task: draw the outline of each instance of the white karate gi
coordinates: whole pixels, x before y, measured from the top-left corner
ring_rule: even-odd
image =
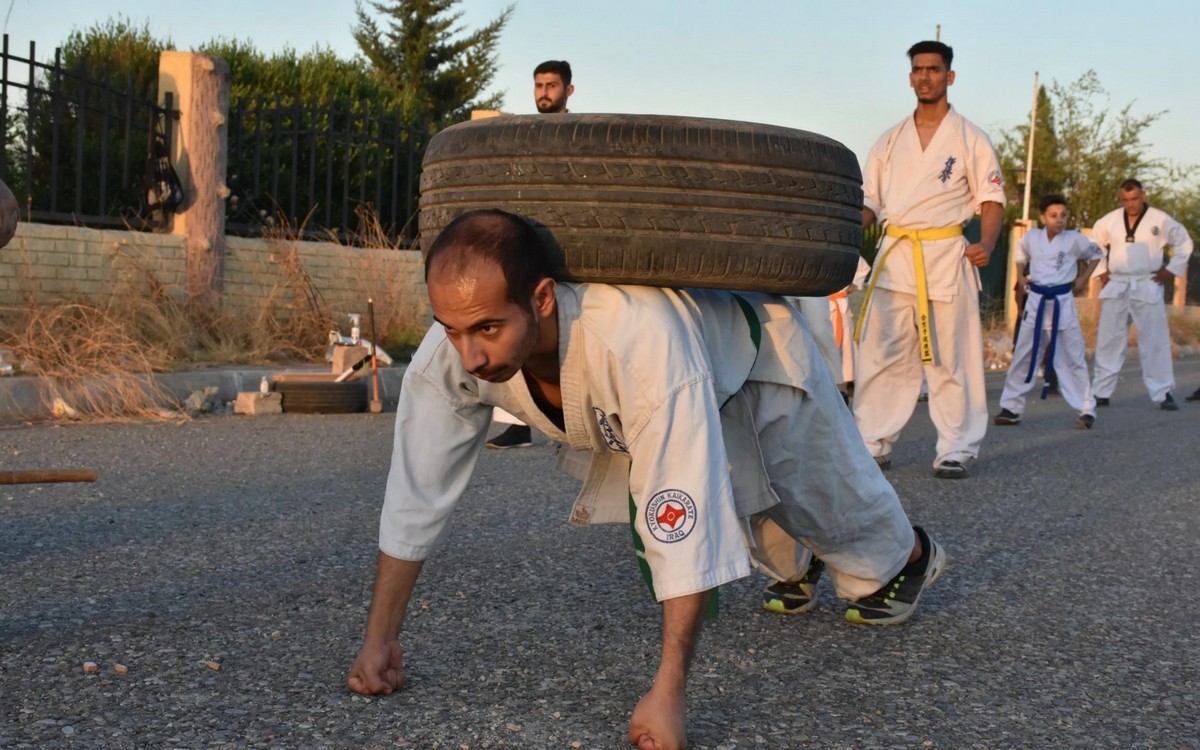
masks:
[[[854,318],[849,306],[848,294],[864,288],[866,278],[872,268],[860,255],[854,278],[851,283],[841,292],[828,298],[829,313],[830,321],[835,333],[835,343],[840,355],[840,376],[839,385],[854,380],[854,365],[856,346],[853,340]],[[834,373],[836,378],[839,369],[835,368]]]
[[[564,426],[556,425],[535,403],[521,375],[503,384],[480,381],[467,373],[440,325],[432,326],[405,373],[396,422],[394,451],[380,524],[379,548],[393,558],[423,560],[443,541],[449,515],[464,492],[484,441],[493,406],[501,407],[570,448],[559,463],[585,481],[570,517],[573,524],[629,522],[632,500],[637,531],[659,600],[703,591],[748,574],[751,560],[775,578],[796,579],[807,565],[807,553],[793,539],[798,538],[828,564],[840,596],[853,599],[874,593],[903,567],[912,549],[912,529],[895,493],[866,450],[802,319],[779,296],[743,294],[761,324],[761,347],[756,352],[745,314],[732,294],[718,291],[560,283],[557,294]]]
[[[1137,332],[1138,352],[1144,382],[1151,399],[1158,404],[1175,388],[1168,324],[1165,311],[1163,287],[1151,278],[1163,264],[1165,246],[1170,245],[1173,253],[1165,268],[1178,278],[1185,272],[1194,244],[1183,226],[1163,211],[1146,205],[1144,215],[1134,233],[1134,242],[1127,242],[1124,208],[1109,212],[1094,224],[1091,238],[1105,252],[1096,273],[1110,272],[1111,276],[1100,292],[1101,308],[1094,365],[1093,394],[1107,399],[1114,392],[1127,349],[1128,328],[1131,320]]]
[[[1077,275],[1077,261],[1092,261],[1102,258],[1102,252],[1096,244],[1077,231],[1065,230],[1049,240],[1045,229],[1034,229],[1025,234],[1014,257],[1017,267],[1029,264],[1032,283],[1042,287],[1056,287],[1074,282]],[[1019,415],[1024,411],[1027,394],[1038,385],[1036,365],[1048,350],[1053,322],[1053,301],[1048,299],[1043,310],[1043,332],[1035,336],[1036,315],[1043,296],[1030,288],[1023,311],[1020,330],[1000,401],[1000,407]],[[1059,308],[1059,322],[1053,365],[1061,394],[1071,407],[1082,414],[1095,414],[1095,409],[1085,357],[1086,351],[1073,294],[1069,291],[1057,296]],[[1035,365],[1034,377],[1027,382],[1031,360]],[[1033,352],[1034,339],[1039,339],[1038,352]]]
[[[835,333],[827,313],[827,302],[825,297],[797,297],[790,296],[786,297],[805,319],[818,350],[838,385],[845,381],[839,378],[841,371],[841,356],[835,338]]]
[[[1005,203],[999,161],[987,135],[951,108],[924,152],[911,115],[881,136],[870,152],[864,177],[864,207],[871,209],[882,224],[907,229],[935,229],[966,225],[985,202]],[[965,258],[965,238],[922,241],[935,359],[923,368],[929,387],[929,413],[938,433],[935,468],[945,461],[976,458],[988,423],[978,296],[980,285],[977,269]],[[854,413],[868,449],[875,456],[887,456],[915,407],[923,376],[919,352],[917,279],[910,240],[884,237],[883,246],[897,242],[882,264],[878,259],[872,272],[878,280],[862,325],[855,374]]]

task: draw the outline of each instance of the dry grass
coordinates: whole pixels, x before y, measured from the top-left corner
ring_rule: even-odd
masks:
[[[265,299],[256,314],[215,314],[190,307],[179,291],[169,288],[137,258],[125,257],[126,263],[137,270],[136,279],[116,288],[103,298],[77,298],[41,302],[36,293],[27,292],[27,307],[0,311],[0,343],[11,351],[23,374],[37,375],[40,400],[50,409],[59,398],[85,419],[173,419],[183,417],[177,401],[153,379],[153,374],[204,364],[229,363],[258,363],[283,359],[314,359],[323,352],[328,321],[317,314],[293,314],[281,320],[274,313],[274,299]]]
[[[282,225],[267,238],[274,246],[274,278],[263,280],[268,292],[251,308],[218,313],[187,302],[183,290],[163,283],[163,270],[125,246],[114,248],[114,259],[127,269],[122,282],[102,298],[41,299],[35,289],[27,256],[18,262],[18,276],[26,306],[0,310],[0,348],[9,349],[22,374],[39,376],[39,396],[49,410],[59,398],[75,409],[79,418],[93,420],[186,418],[175,398],[154,382],[154,373],[217,364],[264,364],[285,361],[319,361],[323,356],[334,317],[306,271],[295,238],[303,235],[303,229]],[[395,356],[397,348],[410,350],[424,332],[424,322],[388,301],[396,300],[406,286],[383,254],[339,243],[344,248],[346,265],[364,280],[363,314],[367,295],[374,296],[380,342]],[[377,248],[396,249],[374,220],[374,232],[365,238]],[[368,321],[364,314],[363,335],[369,335]]]
[[[40,377],[38,384],[40,398],[49,409],[59,400],[66,403],[82,417],[94,419],[147,418],[177,417],[178,413],[162,410],[172,399],[152,380],[152,374],[165,368],[170,360],[169,350],[150,342],[136,319],[129,315],[132,300],[114,298],[98,304],[77,301],[33,306],[14,317],[15,323],[0,323],[0,338],[13,353],[15,360]],[[153,306],[147,304],[142,318],[149,328],[164,321]]]
[[[330,240],[344,249],[343,263],[356,269],[365,296],[374,300],[378,344],[394,356],[408,357],[420,342],[428,326],[422,314],[413,311],[418,308],[424,310],[425,298],[422,294],[418,304],[398,304],[405,295],[414,294],[410,284],[401,274],[397,264],[387,262],[388,254],[407,249],[400,240],[390,238],[372,209],[365,207],[356,210],[361,229],[352,247],[333,235]],[[363,329],[364,335],[370,337],[370,323],[365,314],[366,310],[364,305]],[[398,234],[403,237],[403,227]]]

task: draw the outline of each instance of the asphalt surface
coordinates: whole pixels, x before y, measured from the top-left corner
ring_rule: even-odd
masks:
[[[622,748],[630,711],[650,683],[658,652],[658,609],[644,592],[625,526],[570,529],[565,520],[577,483],[554,472],[550,446],[484,454],[444,549],[427,564],[405,632],[407,689],[385,699],[354,696],[344,688],[345,673],[359,646],[370,593],[379,505],[390,453],[391,414],[331,416],[211,417],[184,424],[41,425],[0,428],[0,469],[95,468],[97,483],[0,486],[0,748]],[[722,588],[720,619],[706,628],[689,689],[691,748],[1200,748],[1200,555],[1200,403],[1161,413],[1148,401],[1135,370],[1128,370],[1115,397],[1091,432],[1079,431],[1062,399],[1031,403],[1020,427],[992,427],[971,479],[950,482],[931,477],[933,433],[923,404],[898,445],[890,475],[911,515],[947,547],[951,564],[907,626],[874,629],[848,625],[826,581],[816,613],[790,618],[760,611],[761,576]],[[1177,362],[1180,399],[1200,384],[1200,359]],[[993,413],[1003,374],[988,375]]]

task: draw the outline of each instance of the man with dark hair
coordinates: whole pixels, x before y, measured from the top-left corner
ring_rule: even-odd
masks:
[[[568,112],[567,105],[568,99],[574,92],[571,69],[568,61],[549,60],[538,65],[534,72],[535,100],[538,111],[543,114],[564,113]]]
[[[1122,207],[1103,216],[1093,225],[1092,238],[1104,252],[1099,268],[1101,311],[1098,325],[1094,366],[1093,391],[1099,405],[1107,406],[1114,391],[1125,359],[1130,322],[1137,331],[1138,351],[1144,382],[1151,399],[1163,410],[1174,411],[1179,409],[1170,392],[1175,388],[1169,329],[1165,311],[1163,284],[1173,277],[1185,274],[1194,245],[1185,227],[1164,212],[1146,204],[1146,193],[1138,179],[1127,179],[1120,185],[1119,196]]]
[[[1043,228],[1030,230],[1022,238],[1015,257],[1016,265],[1025,269],[1017,286],[1027,293],[1013,355],[1000,400],[1001,409],[994,419],[996,425],[1015,425],[1021,422],[1027,395],[1034,388],[1037,366],[1044,356],[1046,383],[1042,391],[1042,399],[1049,395],[1049,372],[1058,373],[1060,391],[1070,406],[1080,412],[1075,424],[1082,429],[1091,429],[1095,420],[1095,401],[1092,395],[1085,356],[1086,349],[1073,297],[1083,292],[1102,255],[1098,246],[1079,232],[1066,229],[1068,213],[1066,199],[1060,195],[1046,195],[1039,200],[1040,218]],[[1086,263],[1084,273],[1078,273],[1078,260]]]
[[[999,160],[986,134],[955,111],[947,101],[947,88],[955,82],[951,48],[941,42],[925,41],[911,46],[909,82],[917,97],[916,110],[882,136],[870,151],[864,176],[863,228],[880,221],[885,227],[856,332],[859,354],[855,375],[854,413],[868,448],[882,468],[890,468],[892,447],[914,410],[924,374],[929,390],[929,412],[938,434],[933,470],[941,478],[965,478],[967,462],[977,457],[988,420],[983,368],[983,348],[978,296],[980,286],[977,268],[987,264],[1000,233],[1004,195]],[[963,237],[963,228],[978,210],[982,219],[981,241],[970,245]]]
[[[550,60],[539,64],[534,70],[535,100],[539,113],[546,114],[567,113],[567,98],[574,92],[571,83],[572,73],[568,61]],[[502,409],[496,408],[493,419],[498,423],[509,425],[502,432],[487,441],[486,446],[493,449],[507,449],[533,446],[531,427]]]
[[[575,451],[564,460],[589,456],[579,475],[585,482],[570,516],[573,524],[629,522],[645,582],[662,605],[661,660],[652,686],[633,711],[628,738],[642,750],[686,746],[686,677],[704,619],[720,585],[749,575],[751,563],[780,580],[793,580],[809,567],[807,547],[822,557],[840,596],[853,600],[845,619],[871,625],[899,624],[912,616],[921,593],[944,570],[945,555],[923,530],[911,526],[893,489],[868,454],[803,320],[783,298],[771,295],[560,282],[551,250],[517,215],[491,210],[468,213],[451,222],[433,243],[426,258],[427,289],[435,321],[405,373],[397,414],[394,454],[381,517],[376,581],[364,642],[346,682],[355,693],[386,694],[402,687],[400,630],[422,564],[444,536],[448,518],[468,485],[494,405],[505,408]]]

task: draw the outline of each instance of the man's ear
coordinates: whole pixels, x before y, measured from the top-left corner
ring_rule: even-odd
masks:
[[[541,280],[535,288],[532,300],[532,306],[539,318],[544,318],[548,317],[554,313],[556,301],[556,282],[553,278],[547,277]]]
[[[566,92],[567,97],[568,97],[574,94],[574,88],[573,84],[567,87]]]

